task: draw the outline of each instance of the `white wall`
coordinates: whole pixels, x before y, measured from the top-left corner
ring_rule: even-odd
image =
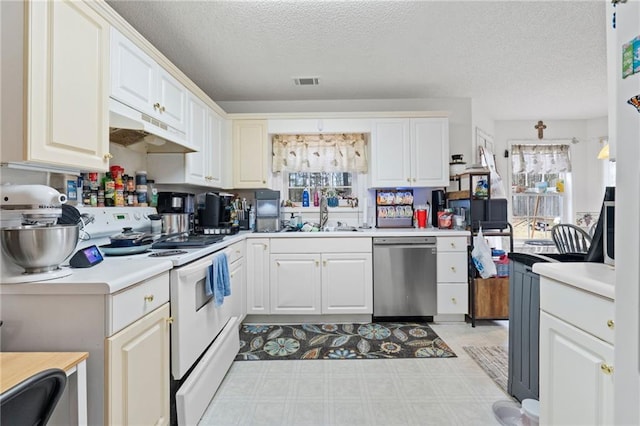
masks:
[[[540,142],[546,142],[550,143],[554,140],[576,138],[579,142],[571,145],[570,153],[572,161],[572,186],[571,195],[572,205],[568,207],[566,221],[575,222],[575,212],[590,211],[600,211],[603,195],[603,167],[602,160],[597,160],[597,155],[601,147],[600,142],[600,136],[606,136],[607,117],[591,120],[553,120],[545,122],[544,139]],[[508,147],[508,140],[531,140],[532,144],[538,140],[537,131],[534,127],[537,120],[520,120],[516,121],[496,121],[494,138],[496,157],[496,165],[509,191],[510,183],[510,158],[505,158],[503,154]]]

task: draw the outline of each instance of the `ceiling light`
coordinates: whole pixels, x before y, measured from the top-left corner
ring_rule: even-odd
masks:
[[[294,81],[295,85],[306,86],[312,86],[319,85],[319,78],[315,77],[300,77],[298,78],[294,78]]]

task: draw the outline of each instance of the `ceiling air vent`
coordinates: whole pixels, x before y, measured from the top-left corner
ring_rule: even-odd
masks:
[[[309,77],[305,78],[294,78],[295,85],[306,86],[312,86],[319,85],[319,78],[312,77]]]

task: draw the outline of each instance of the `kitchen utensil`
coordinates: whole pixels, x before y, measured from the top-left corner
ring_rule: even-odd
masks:
[[[148,255],[150,257],[165,257],[170,256],[184,254],[188,252],[184,250],[166,250],[168,251],[159,252],[155,252]]]
[[[190,221],[191,215],[188,213],[162,213],[162,233],[166,234],[183,233],[190,233]]]
[[[107,256],[118,256],[138,254],[143,253],[147,251],[151,248],[152,244],[147,242],[146,244],[127,246],[113,246],[112,244],[102,245],[98,248]]]
[[[57,220],[57,224],[61,225],[62,224],[68,224],[72,225],[76,224],[80,224],[81,220],[81,215],[77,208],[69,204],[62,204],[62,215]]]
[[[150,219],[151,223],[151,232],[154,236],[155,235],[161,234],[162,230],[162,215],[156,214],[151,214],[147,216]]]
[[[15,263],[25,269],[25,273],[36,273],[54,270],[75,250],[79,234],[79,225],[25,225],[0,229],[2,238],[2,249],[5,255]]]
[[[114,235],[110,237],[111,245],[113,247],[123,247],[138,246],[148,244],[150,244],[153,238],[153,236],[147,233],[140,232],[134,231],[129,227],[125,227],[121,233]]]

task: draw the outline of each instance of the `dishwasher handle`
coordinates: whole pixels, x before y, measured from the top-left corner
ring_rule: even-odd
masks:
[[[373,245],[376,246],[394,245],[411,246],[420,245],[418,246],[436,247],[436,237],[373,237]]]

